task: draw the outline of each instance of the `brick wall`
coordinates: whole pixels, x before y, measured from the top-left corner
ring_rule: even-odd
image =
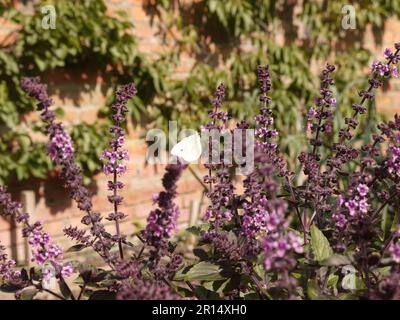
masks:
[[[128,173],[124,178],[126,185],[124,193],[125,200],[123,210],[128,216],[122,226],[122,230],[128,234],[135,231],[133,221],[143,221],[152,207],[151,195],[162,189],[160,180],[164,168],[146,165],[144,158],[146,150],[144,141],[139,138],[143,133],[143,129],[131,130],[127,144],[131,157]],[[98,108],[103,106],[106,98],[100,89],[103,79],[99,75],[76,73],[66,70],[58,70],[57,72],[45,74],[44,81],[50,82],[56,104],[64,109],[65,113],[63,120],[71,124],[83,121],[91,123],[95,120]],[[21,197],[21,189],[33,190],[22,194],[34,219],[40,219],[44,221],[46,230],[66,246],[69,245],[62,235],[62,228],[69,225],[78,225],[82,215],[73,203],[69,202],[67,192],[60,186],[60,182],[55,178],[50,178],[46,181],[33,181],[24,187],[18,186],[14,189],[16,197]],[[135,25],[135,34],[138,38],[140,50],[151,56],[167,49],[156,34],[156,29],[151,26],[149,18],[143,8],[143,0],[108,0],[110,12],[114,10],[125,10]],[[180,223],[187,223],[191,204],[200,199],[201,189],[198,183],[190,173],[186,172],[179,184],[180,195],[178,201],[182,211]],[[378,57],[385,46],[391,46],[398,39],[399,21],[391,20],[387,21],[382,43],[377,45],[374,40],[372,31],[368,32],[365,40],[369,48],[373,50]],[[0,241],[7,246],[14,244],[13,255],[17,253],[20,260],[24,258],[26,254],[23,240],[17,234],[10,223],[2,219],[0,223]],[[383,111],[393,112],[399,110],[400,81],[393,81],[390,85],[389,91],[378,94],[378,107]],[[105,214],[112,208],[106,199],[106,178],[100,175],[94,178],[97,185],[93,199],[95,209]],[[14,41],[9,36],[10,32],[17,27],[0,18],[0,43]],[[183,77],[193,62],[189,55],[184,55],[175,76]],[[25,118],[28,122],[37,118],[37,113],[32,113]],[[87,91],[82,91],[84,84],[94,89]]]
[[[126,146],[131,156],[127,172],[122,179],[126,186],[121,195],[125,197],[121,210],[128,215],[121,226],[122,232],[129,235],[137,230],[136,222],[142,225],[152,207],[152,194],[162,190],[161,179],[164,172],[164,167],[145,164],[146,145],[141,137],[146,133],[143,128],[130,128]],[[99,108],[104,106],[106,99],[112,92],[104,93],[101,88],[103,81],[101,75],[81,73],[69,70],[59,70],[42,75],[43,81],[49,84],[49,89],[57,107],[62,107],[64,113],[63,122],[70,125],[82,122],[93,123],[96,119]],[[63,187],[59,179],[55,177],[44,181],[30,181],[22,186],[18,185],[12,187],[15,198],[23,201],[32,215],[32,219],[44,221],[46,230],[60,243],[67,247],[73,244],[63,236],[63,228],[70,225],[80,225],[82,214],[76,206],[69,200],[68,193]],[[134,0],[128,1],[108,0],[110,12],[114,10],[125,10],[135,23],[135,34],[138,38],[140,51],[152,56],[162,50],[161,40],[155,35],[156,29],[151,27],[149,19],[142,7],[142,1]],[[189,217],[189,212],[198,212],[192,210],[201,199],[201,187],[194,177],[190,172],[185,172],[178,185],[179,196],[177,202],[181,209],[180,224],[188,225]],[[13,256],[23,263],[27,260],[26,246],[18,230],[9,222],[0,217],[0,242],[8,247]],[[112,206],[107,200],[107,179],[104,175],[100,174],[94,178],[93,189],[93,207],[105,215],[112,211]],[[12,43],[13,38],[8,35],[19,27],[1,19],[0,24],[0,43]],[[176,74],[187,72],[191,62],[184,60]],[[23,119],[29,123],[38,119],[38,113],[32,112]],[[110,222],[107,228],[114,233],[114,224]],[[85,87],[92,90],[81,90]],[[44,139],[39,135],[36,139]]]

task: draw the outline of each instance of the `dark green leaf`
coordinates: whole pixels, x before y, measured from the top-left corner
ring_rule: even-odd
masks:
[[[19,290],[21,289],[21,287],[17,285],[5,283],[5,284],[0,285],[0,291],[8,293],[14,293]]]
[[[90,296],[89,300],[115,300],[116,298],[116,294],[117,293],[106,290],[100,290],[93,292],[94,293]]]

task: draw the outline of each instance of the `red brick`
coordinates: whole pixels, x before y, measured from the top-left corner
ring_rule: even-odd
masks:
[[[80,111],[79,118],[80,122],[91,124],[92,124],[97,121],[98,117],[98,108],[92,107],[88,107],[90,108],[82,108],[84,109]]]

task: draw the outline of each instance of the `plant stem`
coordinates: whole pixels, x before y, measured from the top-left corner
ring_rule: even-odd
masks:
[[[389,197],[372,215],[372,219],[373,221],[378,218],[379,213],[383,210],[386,205],[397,195],[397,193],[395,190]]]
[[[304,233],[306,232],[302,217],[301,216],[300,209],[299,211],[298,205],[294,192],[291,182],[288,176],[286,176],[286,180],[289,187],[290,195],[291,195],[291,199],[296,211],[298,218],[303,230],[303,234]]]
[[[81,290],[78,296],[77,300],[81,300],[81,298],[86,288],[86,284],[85,282],[81,288]]]
[[[124,259],[122,244],[121,232],[120,231],[119,218],[117,217],[118,211],[118,205],[116,201],[114,201],[114,205],[115,221],[116,231],[118,239],[119,254],[121,259]],[[113,180],[114,185],[113,194],[115,200],[118,194],[117,189],[118,178],[116,170],[116,162],[114,165]],[[117,151],[117,147],[116,146],[115,151]]]
[[[36,286],[37,289],[44,291],[56,297],[61,300],[67,300],[67,299],[60,295],[48,289],[44,288],[40,286]]]
[[[144,243],[143,245],[138,255],[137,254],[137,259],[140,259],[142,254],[143,254],[145,247]]]
[[[207,186],[197,174],[191,166],[189,164],[188,168],[189,170],[195,178],[202,186],[203,187],[205,192],[208,192],[209,190],[209,188]]]
[[[259,295],[261,300],[264,300],[264,296],[262,292],[262,286],[259,279],[258,279],[256,274],[255,273],[253,269],[250,274],[250,277],[255,285],[256,285],[256,290],[258,294]]]

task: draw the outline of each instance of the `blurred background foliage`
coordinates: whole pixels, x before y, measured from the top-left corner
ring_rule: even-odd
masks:
[[[318,74],[327,60],[339,67],[336,73],[338,104],[335,120],[335,131],[342,124],[345,115],[351,113],[351,103],[357,99],[357,91],[367,85],[365,74],[371,57],[363,42],[366,26],[371,24],[377,44],[381,41],[385,19],[400,16],[400,2],[396,0],[350,1],[356,9],[357,29],[345,30],[341,27],[342,9],[349,1],[326,1],[221,0],[186,1],[158,0],[145,2],[144,7],[162,37],[173,44],[171,49],[151,60],[139,52],[135,34],[127,30],[134,27],[123,13],[108,14],[104,0],[73,0],[37,1],[32,14],[17,12],[4,0],[0,6],[0,13],[21,26],[15,45],[0,48],[0,181],[23,180],[32,177],[44,178],[51,167],[42,144],[31,140],[29,131],[23,120],[25,114],[34,108],[18,87],[21,77],[67,68],[88,72],[97,71],[106,75],[109,87],[103,89],[108,93],[117,85],[134,79],[139,89],[139,97],[130,104],[132,123],[166,128],[169,120],[178,120],[181,126],[195,128],[206,122],[209,99],[218,82],[223,81],[227,84],[228,102],[226,106],[235,119],[251,119],[258,108],[256,69],[261,62],[270,64],[273,81],[272,97],[282,149],[288,156],[291,164],[305,144],[305,114],[318,90]],[[81,165],[87,178],[99,170],[99,154],[104,145],[104,133],[107,128],[107,107],[99,112],[100,122],[89,125],[83,123],[71,129]],[[44,32],[41,27],[42,16],[40,6],[54,3],[59,21],[55,30]],[[185,80],[174,77],[174,69],[179,63],[182,52],[188,54],[196,60]],[[370,130],[379,116],[372,106],[359,131],[359,138],[364,130]]]
[[[239,119],[251,117],[258,108],[256,70],[258,64],[269,64],[271,69],[273,106],[276,114],[275,120],[280,133],[281,148],[290,159],[290,165],[305,145],[305,112],[312,104],[318,89],[318,74],[328,60],[339,68],[335,74],[338,103],[336,111],[334,128],[336,132],[344,121],[344,117],[352,112],[351,104],[358,99],[357,91],[367,86],[366,72],[371,58],[371,52],[365,48],[364,37],[368,24],[372,27],[375,40],[380,45],[384,29],[384,21],[391,17],[400,17],[400,2],[395,0],[365,1],[342,1],[306,0],[302,1],[238,0],[206,0],[193,3],[163,0],[148,4],[147,9],[161,33],[167,37],[176,28],[181,35],[176,41],[176,48],[182,52],[190,52],[198,58],[187,79],[168,82],[170,95],[166,96],[155,111],[161,114],[159,122],[166,117],[173,119],[179,117],[189,125],[198,118],[199,110],[206,110],[208,97],[219,81],[224,80],[228,86],[229,110],[233,117]],[[356,14],[356,30],[343,30],[341,22],[345,14],[341,9],[348,4],[353,4]],[[370,130],[381,116],[376,113],[373,104],[360,127],[358,139],[365,130]]]
[[[23,180],[33,177],[45,178],[48,171],[52,169],[45,153],[43,144],[32,141],[23,116],[34,109],[31,99],[27,98],[20,88],[20,81],[23,76],[32,76],[41,75],[48,71],[77,70],[84,73],[99,72],[103,74],[109,87],[104,89],[111,94],[117,85],[134,80],[141,89],[139,96],[131,105],[133,115],[139,115],[138,110],[151,101],[157,92],[159,71],[151,64],[147,60],[138,50],[135,38],[128,30],[134,27],[123,13],[119,12],[112,16],[108,14],[104,1],[84,0],[60,0],[56,1],[41,1],[35,2],[33,13],[29,14],[15,10],[9,3],[3,2],[1,12],[6,13],[7,19],[22,27],[17,33],[16,42],[11,46],[0,48],[0,151],[0,181]],[[72,129],[79,161],[86,177],[90,177],[100,169],[99,155],[107,140],[98,138],[104,136],[107,126],[107,121],[91,124],[82,124]],[[58,19],[57,28],[48,31],[42,29],[42,18],[41,7],[46,4],[54,4]],[[58,110],[61,115],[63,110]],[[81,89],[90,90],[95,88]]]

